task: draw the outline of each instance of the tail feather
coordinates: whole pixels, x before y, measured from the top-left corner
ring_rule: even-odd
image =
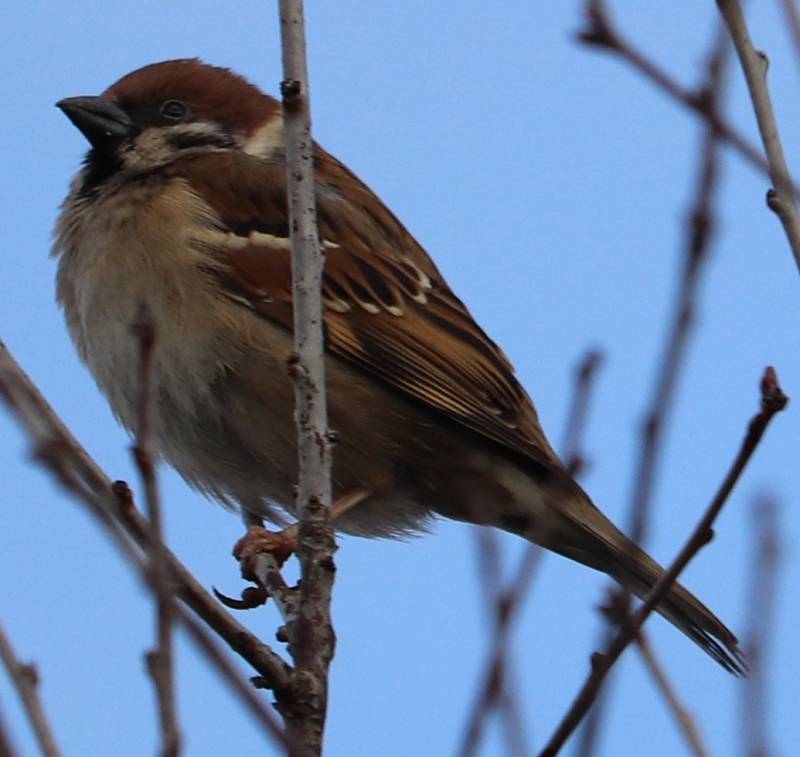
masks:
[[[546,531],[522,531],[522,535],[570,558],[607,574],[640,599],[646,596],[664,572],[663,568],[612,524],[591,502],[580,489],[581,497],[565,499],[559,512],[562,517],[551,523]],[[734,633],[698,599],[679,583],[675,583],[656,608],[658,612],[728,671],[739,677],[747,674],[747,665]]]
[[[687,636],[728,671],[739,677],[747,674],[747,666],[736,637],[719,618],[682,585],[676,582],[657,606],[655,610]],[[663,569],[645,553],[637,548],[639,554],[634,557],[631,564],[617,567],[616,571],[608,570],[610,575],[633,594],[643,599],[649,592],[663,573]]]

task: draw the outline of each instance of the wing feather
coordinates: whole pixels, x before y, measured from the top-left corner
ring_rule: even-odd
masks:
[[[552,466],[558,460],[541,432],[533,404],[515,377],[508,359],[472,318],[466,307],[452,292],[427,254],[377,197],[343,165],[318,147],[316,151],[318,222],[327,253],[323,287],[326,350],[428,407],[536,462]],[[193,156],[175,164],[172,171],[211,206],[210,222],[218,236],[235,235],[235,243],[219,244],[213,235],[195,240],[213,249],[220,262],[214,272],[238,302],[244,300],[261,315],[291,330],[291,276],[284,166],[279,160],[263,161],[246,154]]]

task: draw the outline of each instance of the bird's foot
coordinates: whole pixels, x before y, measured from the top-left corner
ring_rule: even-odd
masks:
[[[234,545],[233,554],[240,564],[243,578],[257,585],[243,589],[240,599],[227,596],[213,589],[218,600],[231,609],[252,609],[266,603],[270,595],[279,592],[282,596],[291,591],[283,581],[279,571],[287,560],[297,549],[300,527],[300,523],[295,523],[278,532],[266,530],[257,519],[247,517],[247,533]],[[358,489],[338,497],[331,505],[331,519],[334,521],[345,513],[365,500],[370,494],[368,490]]]

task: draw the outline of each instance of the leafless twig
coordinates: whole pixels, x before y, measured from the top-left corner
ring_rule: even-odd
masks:
[[[740,3],[736,0],[717,0],[717,4],[731,35],[744,73],[769,166],[769,175],[773,185],[767,196],[767,205],[778,217],[783,227],[797,265],[800,269],[800,218],[797,209],[794,184],[785,159],[767,82],[769,63],[767,56],[754,48]]]
[[[153,396],[151,387],[152,367],[156,345],[155,325],[147,308],[143,304],[131,329],[139,344],[139,390],[137,427],[133,453],[140,475],[145,496],[149,528],[148,567],[154,591],[156,607],[156,648],[146,655],[147,667],[155,688],[161,735],[161,753],[163,757],[177,757],[181,750],[181,739],[178,725],[174,674],[173,631],[174,601],[165,560],[161,504],[152,446]]]
[[[776,589],[781,551],[776,503],[770,498],[764,497],[757,501],[753,509],[753,532],[755,536],[754,562],[748,599],[749,621],[744,647],[750,666],[750,674],[742,692],[742,722],[745,728],[745,753],[750,757],[767,757],[771,752],[768,741],[766,721],[768,687],[767,668],[767,657],[774,618],[777,593]]]
[[[781,0],[781,5],[783,9],[787,24],[790,31],[792,41],[795,48],[795,54],[800,64],[800,13],[794,0]]]
[[[779,386],[774,368],[767,367],[761,381],[761,411],[752,418],[738,454],[717,493],[683,548],[653,587],[636,611],[618,632],[611,643],[604,652],[593,655],[591,672],[557,729],[540,754],[544,757],[556,755],[591,707],[601,689],[604,680],[616,661],[631,641],[635,639],[639,629],[668,591],[684,568],[699,551],[713,536],[712,526],[747,464],[774,415],[785,408],[788,399]]]
[[[283,713],[294,755],[317,755],[321,753],[327,704],[328,670],[334,653],[335,637],[330,614],[331,595],[335,568],[333,557],[336,548],[330,514],[331,492],[331,454],[328,429],[323,351],[321,285],[324,260],[317,229],[314,184],[314,169],[303,4],[302,0],[279,0],[283,77],[281,87],[284,121],[292,259],[294,343],[290,371],[294,383],[299,471],[297,506],[300,522],[297,554],[301,568],[299,607],[296,620],[286,626],[296,669],[296,680],[305,684],[302,709]]]
[[[0,396],[31,438],[36,451],[35,456],[78,501],[84,504],[111,537],[121,553],[150,585],[150,573],[143,558],[150,537],[148,522],[134,507],[130,491],[125,483],[111,481],[76,440],[0,341]],[[294,694],[291,668],[267,646],[229,615],[202,587],[170,551],[164,547],[164,556],[179,597],[236,652],[249,662],[259,674],[261,686],[273,689],[278,700],[292,701]],[[248,696],[248,687],[229,665],[227,669],[217,668],[260,721],[266,732],[281,744],[287,743],[284,734],[271,712]],[[214,643],[208,638],[201,648],[209,656]],[[189,616],[178,607],[178,619],[185,625]]]
[[[577,35],[580,42],[618,55],[659,89],[680,103],[710,124],[719,139],[731,147],[752,166],[766,175],[770,175],[769,163],[763,156],[758,148],[750,142],[732,126],[723,120],[719,114],[709,112],[706,104],[696,91],[684,88],[676,81],[622,37],[612,22],[603,0],[587,0],[585,8],[586,27]],[[794,197],[800,196],[800,188],[793,184]]]
[[[58,757],[61,753],[58,747],[38,692],[39,679],[38,672],[33,664],[21,662],[15,653],[11,643],[4,629],[0,625],[0,659],[7,670],[21,701],[25,712],[33,730],[40,750],[44,757]],[[0,741],[0,756],[5,748]]]
[[[515,702],[509,690],[507,678],[507,663],[512,625],[524,598],[531,585],[542,554],[542,549],[535,545],[528,546],[513,578],[507,587],[502,588],[496,536],[486,528],[475,529],[486,603],[493,611],[494,629],[492,643],[465,729],[459,753],[463,757],[469,757],[477,752],[487,718],[498,707],[504,719],[506,736],[511,754],[527,754],[523,729],[516,714]],[[566,468],[575,476],[584,465],[581,447],[594,380],[602,363],[603,355],[599,350],[589,350],[580,362],[575,372],[574,393],[571,401],[562,447]]]
[[[686,244],[682,262],[682,273],[667,336],[665,340],[649,406],[641,427],[642,443],[638,446],[639,456],[634,475],[629,512],[628,533],[633,542],[642,546],[646,541],[653,492],[662,455],[662,440],[676,395],[681,370],[685,364],[690,335],[695,321],[699,291],[715,226],[714,200],[719,186],[719,138],[710,119],[703,133],[699,154],[699,168],[694,196],[687,220]],[[711,47],[698,97],[703,101],[705,110],[714,117],[719,116],[729,43],[724,27],[720,24]],[[606,686],[586,720],[581,731],[577,753],[581,757],[589,757],[594,753],[610,688]],[[603,629],[600,649],[608,646],[615,632],[614,624],[610,624]],[[629,600],[618,597],[612,604],[623,603],[627,606]],[[624,590],[615,585],[609,590],[624,595]]]
[[[647,634],[642,629],[637,639],[637,647],[643,659],[645,664],[676,722],[690,752],[696,757],[707,757],[708,753],[694,718],[680,701],[674,687],[670,681],[663,666],[653,651]]]

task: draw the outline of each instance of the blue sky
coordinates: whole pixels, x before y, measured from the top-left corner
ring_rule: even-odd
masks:
[[[308,3],[311,84],[316,138],[372,186],[425,246],[475,316],[511,357],[556,446],[564,423],[574,364],[590,345],[607,351],[585,442],[591,465],[583,482],[599,506],[620,523],[625,517],[638,441],[637,428],[650,390],[676,283],[700,131],[696,121],[615,60],[574,43],[580,3],[452,2],[355,3]],[[74,354],[53,298],[54,264],[48,257],[53,218],[86,144],[52,104],[64,96],[96,93],[134,67],[157,60],[195,55],[234,68],[274,93],[282,75],[274,4],[186,2],[56,4],[34,0],[10,6],[5,15],[1,200],[7,209],[1,269],[0,334],[75,432],[112,477],[135,481],[126,438]],[[87,517],[29,462],[26,441],[4,413],[0,413],[0,473],[5,494],[0,512],[0,619],[23,657],[39,665],[44,701],[66,755],[142,755],[155,750],[154,707],[141,656],[152,640],[152,609],[145,592]],[[471,530],[442,522],[431,536],[405,543],[342,539],[334,609],[339,645],[333,671],[327,754],[333,757],[449,755],[457,746],[488,641]],[[800,280],[778,223],[765,207],[766,180],[726,152],[717,236],[656,491],[650,551],[663,562],[673,556],[715,491],[757,406],[757,381],[765,365],[776,365],[786,393],[800,395]],[[715,541],[689,566],[684,581],[739,633],[745,631],[752,546],[752,505],[759,495],[770,492],[779,503],[784,551],[770,679],[769,721],[773,743],[787,754],[800,739],[796,708],[796,629],[800,623],[797,456],[800,416],[792,404],[775,422],[718,523]],[[552,556],[538,575],[514,634],[514,672],[529,739],[541,746],[581,683],[599,623],[595,609],[606,581],[581,567]],[[659,618],[649,624],[654,642],[713,754],[735,754],[741,746],[740,684]],[[269,753],[259,733],[188,644],[181,642],[178,662],[181,717],[188,755]],[[240,534],[239,519],[201,498],[165,469],[168,541],[203,583],[234,594],[240,586],[229,549]],[[626,34],[686,85],[693,83],[715,25],[714,3],[614,3],[615,16]],[[682,754],[681,742],[635,652],[619,664],[601,754]],[[799,70],[776,2],[752,7],[752,36],[771,56],[770,78],[789,162],[798,163]],[[23,755],[36,753],[6,677],[0,674],[0,708]],[[728,117],[752,138],[757,134],[738,66],[729,88]],[[270,608],[244,617],[268,640],[278,621]],[[483,755],[504,754],[499,730],[491,726]],[[503,537],[503,556],[514,565],[522,544]]]

